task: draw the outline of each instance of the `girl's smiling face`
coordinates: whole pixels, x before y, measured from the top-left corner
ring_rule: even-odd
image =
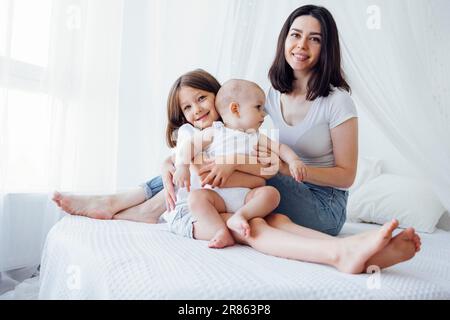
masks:
[[[201,130],[211,126],[213,122],[218,120],[219,116],[215,107],[215,94],[210,92],[185,86],[184,86],[179,89],[178,96],[180,108],[186,120],[195,127]]]

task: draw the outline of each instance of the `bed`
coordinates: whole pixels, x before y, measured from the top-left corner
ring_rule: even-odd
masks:
[[[432,234],[422,234],[422,249],[414,259],[374,274],[354,275],[343,274],[331,267],[268,256],[260,253],[251,248],[238,245],[221,250],[208,249],[206,242],[182,238],[167,231],[166,224],[151,225],[124,221],[103,221],[67,215],[55,225],[48,235],[42,256],[39,299],[187,299],[191,300],[204,299],[267,299],[271,300],[310,299],[450,299],[450,232],[439,230]],[[341,235],[347,235],[369,230],[378,226],[359,223],[346,223]]]

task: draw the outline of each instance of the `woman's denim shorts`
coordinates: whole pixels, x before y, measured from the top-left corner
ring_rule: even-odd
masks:
[[[348,192],[330,187],[319,186],[309,183],[299,183],[289,176],[284,176],[279,174],[267,181],[267,185],[273,186],[280,192],[281,198],[279,206],[273,211],[287,216],[296,224],[334,236],[338,235],[341,230],[346,219],[346,209],[348,196]]]
[[[280,192],[281,196],[280,204],[273,212],[286,215],[296,224],[334,236],[339,234],[346,220],[346,208],[348,196],[348,192],[330,187],[325,187],[316,185],[309,183],[298,183],[292,177],[279,175],[267,180],[267,185],[273,186]],[[158,176],[146,183],[141,185],[144,189],[148,199],[155,195],[163,189],[162,178]]]

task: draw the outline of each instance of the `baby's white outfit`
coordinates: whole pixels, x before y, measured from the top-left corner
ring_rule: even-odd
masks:
[[[221,122],[213,122],[214,136],[212,143],[206,148],[205,153],[208,158],[238,154],[242,154],[249,155],[258,141],[258,132],[245,132],[228,128]],[[176,191],[177,202],[174,210],[164,213],[162,217],[168,222],[170,230],[175,233],[186,237],[193,238],[193,227],[192,225],[195,221],[189,211],[188,204],[188,198],[189,194],[186,188],[178,188]],[[234,213],[244,205],[246,196],[251,189],[238,187],[234,188],[216,188],[212,189],[208,184],[205,189],[209,188],[219,194],[224,200],[227,212]],[[198,129],[189,124],[184,124],[178,131],[177,145],[179,146],[188,139],[193,136]],[[202,189],[200,179],[197,174],[191,172],[191,190]],[[176,159],[182,159],[178,155]]]

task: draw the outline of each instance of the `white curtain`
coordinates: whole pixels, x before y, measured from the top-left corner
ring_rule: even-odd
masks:
[[[416,171],[410,174],[424,178],[424,183],[430,183],[443,205],[450,211],[450,95],[448,75],[450,71],[450,64],[447,57],[450,50],[450,43],[446,38],[450,31],[450,21],[447,16],[450,11],[450,3],[444,0],[432,1],[421,0],[419,1],[378,1],[376,6],[370,1],[347,2],[333,8],[338,20],[344,48],[345,69],[351,82],[356,103],[367,113],[372,121]],[[349,14],[354,10],[361,12],[367,11],[367,15]],[[379,26],[372,20],[379,18]]]
[[[110,192],[116,189],[118,101],[123,0],[0,0],[0,271],[39,263],[40,251],[49,228],[60,218],[60,213],[52,204],[48,196],[54,190],[82,192]]]

